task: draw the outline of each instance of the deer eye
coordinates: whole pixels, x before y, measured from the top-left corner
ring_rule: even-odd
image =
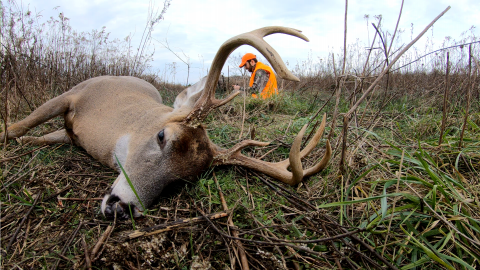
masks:
[[[164,141],[165,133],[164,135],[164,130],[162,130],[158,133],[157,137],[158,135],[158,139],[160,143],[163,143]]]

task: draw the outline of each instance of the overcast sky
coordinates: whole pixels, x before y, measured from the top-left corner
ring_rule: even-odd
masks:
[[[190,82],[194,82],[206,75],[206,71],[220,45],[232,36],[266,26],[277,25],[300,29],[310,39],[309,43],[294,37],[278,34],[265,38],[291,66],[308,58],[310,54],[314,59],[327,58],[329,52],[338,52],[343,45],[345,1],[303,0],[225,0],[221,1],[205,0],[200,1],[188,0],[172,0],[163,20],[155,29],[152,37],[161,41],[167,39],[171,48],[190,57],[192,68]],[[134,40],[139,40],[145,26],[149,4],[148,0],[123,1],[107,0],[77,0],[73,1],[51,0],[24,0],[23,5],[33,11],[40,12],[45,20],[52,16],[56,17],[60,11],[70,19],[71,26],[79,32],[105,27],[111,38],[124,38],[130,34],[134,34]],[[402,37],[402,43],[409,43],[413,23],[413,38],[448,6],[452,7],[427,34],[435,39],[434,48],[440,48],[442,40],[447,36],[458,40],[462,33],[474,26],[473,34],[478,37],[480,33],[480,0],[405,0],[400,26],[405,32]],[[352,43],[358,39],[366,44],[373,35],[373,27],[368,26],[364,16],[368,14],[372,23],[375,15],[383,15],[382,29],[393,32],[401,5],[401,0],[348,0],[348,21],[347,42]],[[175,82],[186,83],[186,67],[173,54],[156,43],[154,69],[161,74],[166,65],[176,62],[179,67]],[[255,49],[248,46],[241,46],[232,55],[242,55],[247,52],[257,53]],[[153,2],[157,8],[163,8],[163,1]]]

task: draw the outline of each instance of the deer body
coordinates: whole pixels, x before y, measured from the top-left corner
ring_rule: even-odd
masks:
[[[162,104],[162,99],[158,92],[153,86],[142,80],[132,77],[115,77],[105,76],[90,79],[78,85],[58,98],[65,98],[70,106],[65,113],[65,121],[66,131],[73,143],[83,148],[96,159],[112,168],[116,166],[114,154],[119,157],[124,157],[126,153],[115,153],[115,148],[118,152],[122,149],[127,150],[123,144],[127,141],[133,143],[139,140],[144,140],[148,135],[154,136],[158,133],[160,126],[164,125],[166,115],[173,109]]]
[[[23,120],[10,126],[7,133],[7,139],[23,136],[30,129],[56,116],[63,114],[66,128],[40,137],[21,137],[22,142],[37,144],[72,143],[85,149],[90,155],[104,164],[119,171],[119,175],[103,199],[101,208],[104,215],[109,218],[128,218],[128,205],[134,206],[133,212],[137,217],[143,210],[154,202],[165,186],[178,179],[190,179],[197,176],[211,165],[239,165],[262,172],[290,185],[298,184],[302,179],[323,169],[328,163],[331,153],[330,145],[327,140],[325,155],[321,161],[311,168],[303,170],[301,160],[313,150],[320,139],[325,126],[325,116],[321,126],[306,147],[300,152],[301,139],[307,127],[304,127],[293,143],[289,159],[276,163],[270,163],[245,156],[239,151],[248,146],[264,146],[269,143],[246,140],[239,143],[230,149],[222,149],[211,142],[204,127],[200,123],[212,109],[223,105],[235,97],[237,92],[222,100],[215,99],[215,86],[219,78],[221,69],[228,56],[234,49],[243,44],[252,45],[266,57],[281,77],[293,80],[299,80],[287,70],[280,57],[262,38],[273,33],[286,33],[307,40],[298,30],[282,27],[266,27],[233,38],[225,42],[216,54],[209,75],[196,84],[184,90],[177,96],[173,108],[164,105],[157,89],[150,84],[138,78],[106,76],[93,78],[81,83],[65,93],[45,103]],[[120,169],[121,164],[136,190],[140,201],[137,198]],[[6,133],[0,133],[0,140],[4,141]],[[291,166],[291,172],[286,169]]]

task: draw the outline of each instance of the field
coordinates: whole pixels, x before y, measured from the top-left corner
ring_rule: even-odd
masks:
[[[233,101],[211,113],[204,123],[213,142],[225,149],[246,138],[271,142],[269,146],[245,149],[244,154],[276,163],[287,158],[293,141],[303,125],[308,124],[304,145],[324,114],[328,117],[325,135],[317,147],[302,163],[305,168],[311,166],[324,154],[327,137],[334,151],[332,159],[325,170],[292,187],[261,174],[239,167],[215,167],[201,175],[195,183],[180,182],[164,191],[159,200],[143,217],[124,221],[107,221],[100,212],[100,201],[117,176],[117,172],[100,164],[79,147],[67,145],[33,147],[13,141],[2,142],[0,155],[1,207],[1,268],[9,269],[241,269],[242,249],[250,269],[480,269],[480,82],[478,66],[480,47],[478,39],[465,32],[460,41],[446,40],[442,47],[452,47],[412,62],[425,54],[413,47],[382,78],[378,77],[396,55],[400,48],[390,49],[377,37],[378,50],[366,50],[359,44],[353,44],[327,61],[308,60],[295,66],[292,71],[302,80],[296,83],[279,80],[280,95],[266,102],[238,95]],[[100,75],[130,75],[144,79],[156,86],[169,106],[185,86],[168,83],[149,71],[150,58],[147,53],[136,55],[125,41],[106,41],[106,32],[77,33],[68,27],[68,19],[62,16],[41,26],[29,21],[31,14],[4,8],[3,15],[0,82],[1,132],[8,126],[22,119],[46,101],[66,91],[83,80]],[[29,135],[37,136],[62,128],[64,119],[56,118],[30,131]],[[225,80],[242,84],[246,78],[238,75]],[[216,94],[223,96],[231,91],[220,86]],[[392,38],[392,34],[384,33],[383,39]]]

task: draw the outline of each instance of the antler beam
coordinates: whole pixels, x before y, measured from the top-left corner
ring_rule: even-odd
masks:
[[[240,93],[236,91],[223,100],[219,100],[215,98],[215,90],[222,69],[229,55],[237,48],[242,45],[250,45],[258,50],[269,62],[280,77],[288,80],[299,81],[299,79],[290,72],[277,52],[268,43],[263,40],[263,37],[276,33],[282,33],[298,37],[308,42],[308,38],[298,30],[291,28],[276,26],[262,28],[236,36],[226,41],[219,49],[213,61],[211,70],[209,72],[204,90],[191,111],[184,120],[187,125],[194,126],[200,125],[201,121],[214,109],[227,103]]]
[[[326,167],[331,157],[332,151],[331,146],[328,140],[326,142],[326,150],[322,159],[312,167],[304,170],[301,161],[304,158],[314,149],[324,133],[326,122],[326,114],[324,114],[321,124],[313,137],[305,148],[301,152],[300,150],[302,139],[308,125],[305,125],[295,138],[291,148],[289,158],[280,162],[274,163],[264,161],[246,156],[241,154],[241,150],[248,146],[265,146],[270,144],[251,140],[242,141],[230,149],[226,149],[218,150],[214,158],[214,165],[237,165],[256,170],[279,180],[290,185],[295,185],[300,183],[303,178],[317,173]],[[291,172],[286,169],[291,166]]]

